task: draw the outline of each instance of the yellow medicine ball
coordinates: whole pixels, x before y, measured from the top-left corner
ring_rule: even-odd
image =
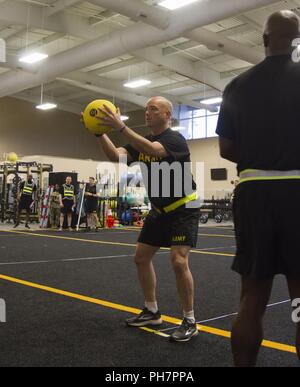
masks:
[[[104,117],[104,114],[98,108],[105,110],[104,105],[105,105],[109,108],[115,113],[117,112],[116,106],[109,101],[105,100],[95,100],[88,105],[85,109],[83,113],[83,121],[85,126],[91,134],[103,134],[111,131],[112,129],[111,127],[103,124],[102,126],[100,118]]]
[[[7,160],[10,162],[15,163],[17,161],[18,157],[16,153],[14,152],[10,152],[7,156]]]

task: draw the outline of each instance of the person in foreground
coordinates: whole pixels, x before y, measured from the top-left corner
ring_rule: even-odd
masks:
[[[106,115],[101,121],[122,133],[128,144],[117,149],[106,134],[102,135],[98,140],[104,151],[111,161],[119,162],[119,155],[127,156],[128,162],[140,162],[144,182],[148,189],[148,195],[152,204],[152,208],[145,222],[138,240],[135,256],[135,260],[138,276],[145,300],[145,307],[139,316],[127,319],[127,325],[132,326],[161,325],[162,319],[158,307],[156,295],[156,275],[152,261],[154,256],[160,247],[170,247],[171,262],[176,276],[177,287],[183,310],[183,320],[181,326],[172,333],[171,339],[175,341],[188,341],[199,334],[194,313],[194,282],[189,266],[189,255],[191,247],[195,247],[197,241],[199,217],[199,206],[196,194],[196,185],[191,176],[190,161],[190,153],[186,141],[182,135],[170,129],[173,108],[171,102],[162,97],[153,97],[147,102],[145,117],[147,126],[150,130],[150,134],[145,137],[139,135],[125,125],[121,119],[120,111],[113,113],[107,106],[100,110]],[[171,169],[174,162],[176,162],[176,172],[161,176],[159,169],[163,164]],[[185,183],[190,181],[192,186],[187,189]],[[178,194],[178,181],[181,181],[180,191]],[[189,168],[184,168],[184,163],[188,163]]]
[[[294,40],[299,37],[299,20],[295,13],[288,11],[280,11],[271,15],[266,23],[263,37],[266,54],[264,61],[232,81],[226,88],[217,128],[221,156],[237,164],[240,180],[235,192],[234,205],[234,217],[237,245],[237,250],[232,269],[241,275],[242,286],[239,313],[233,325],[231,342],[235,366],[255,366],[263,337],[263,319],[271,293],[274,278],[278,273],[286,276],[292,301],[300,298],[300,260],[298,255],[300,231],[295,214],[300,212],[300,154],[299,150],[300,136],[299,124],[300,120],[300,65],[292,59],[295,53]],[[296,346],[300,358],[300,321],[293,319],[297,327]]]

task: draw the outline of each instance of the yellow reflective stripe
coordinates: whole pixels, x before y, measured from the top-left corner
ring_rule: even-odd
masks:
[[[295,180],[300,179],[300,171],[296,170],[288,171],[284,171],[260,170],[248,169],[240,172],[240,179],[239,184],[244,182],[255,181],[266,181],[287,180]]]
[[[250,173],[259,172],[259,170],[255,169],[247,169],[245,170],[244,170],[240,172],[240,176],[245,173]]]
[[[23,193],[33,193],[33,187],[28,186],[24,186],[23,191]]]
[[[300,176],[264,176],[266,177],[260,176],[262,177],[255,177],[240,179],[239,184],[244,183],[242,182],[253,181],[264,181],[269,180],[273,181],[278,180],[291,180],[300,179]]]
[[[74,195],[74,188],[70,189],[69,188],[67,189],[64,185],[64,197],[73,197]]]
[[[193,201],[197,199],[197,193],[194,193],[177,201],[168,206],[167,206],[162,209],[167,213],[174,211],[174,210],[183,205],[191,201]]]

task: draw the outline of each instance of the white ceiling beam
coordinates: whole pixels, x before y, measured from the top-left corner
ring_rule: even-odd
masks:
[[[59,12],[63,11],[82,2],[82,0],[57,0],[57,1],[50,5],[50,6],[46,11],[46,17],[49,17],[58,13]]]
[[[81,90],[81,91],[74,93],[69,93],[63,96],[54,99],[58,102],[61,103],[62,103],[66,101],[72,100],[88,96],[88,90]]]
[[[170,83],[166,85],[155,87],[150,89],[153,91],[162,92],[166,92],[178,89],[195,85],[199,85],[199,83],[193,80],[185,80],[185,81]]]
[[[160,10],[143,2],[139,0],[129,0],[131,1],[118,0],[117,2],[112,0],[89,0],[90,3],[100,6],[106,9],[111,10],[129,17],[133,20],[137,22],[139,21],[156,27],[162,29],[167,29],[170,23],[170,13],[166,10]]]
[[[63,103],[58,105],[58,110],[66,111],[69,112],[79,115],[82,110],[82,106],[79,104],[69,103],[65,104]],[[38,98],[32,97],[27,96],[22,93],[12,96],[15,98],[25,101],[30,102],[35,105],[39,104],[40,102]]]
[[[178,56],[175,61],[173,57],[163,55],[162,49],[155,47],[150,47],[152,48],[142,49],[134,52],[133,54],[138,57],[157,65],[161,65],[167,68],[171,69],[179,74],[198,82],[205,84],[218,90],[223,90],[227,84],[221,81],[219,74],[215,71],[205,67],[197,69],[192,61]]]
[[[43,29],[86,39],[93,39],[98,36],[97,27],[90,26],[88,18],[80,16],[74,15],[70,13],[59,12],[45,19],[44,14],[44,10],[40,7],[31,6],[30,11],[29,27],[39,29],[43,28]],[[0,22],[6,25],[10,25],[14,24],[26,27],[27,16],[28,12],[28,4],[19,3],[8,1],[10,2],[0,3]]]
[[[100,67],[94,70],[88,71],[87,70],[88,74],[95,74],[99,75],[114,71],[118,70],[125,67],[132,66],[138,64],[142,62],[142,60],[137,58],[132,58],[127,60],[122,60],[114,64],[106,66]]]
[[[224,31],[217,32],[217,34],[225,37],[229,37],[237,34],[241,34],[246,33],[252,30],[252,28],[249,24],[245,23],[244,24],[223,30]]]
[[[204,87],[203,90],[199,89],[199,91],[192,93],[184,94],[183,96],[186,98],[194,100],[199,100],[209,98],[216,97],[221,95],[221,93],[213,89],[207,90]]]
[[[198,28],[197,30],[183,32],[183,36],[191,40],[194,40],[205,45],[212,50],[220,50],[234,56],[253,64],[259,63],[263,59],[260,54],[232,40],[203,28]],[[134,21],[137,14],[144,14],[145,16],[143,22],[162,29],[169,27],[171,22],[171,13],[165,10],[152,7],[139,0],[122,0],[121,2],[118,0],[93,0],[93,2],[105,7],[116,11],[129,17],[133,17]],[[184,8],[182,11],[182,20],[184,20]],[[161,20],[164,20],[164,26],[161,26]],[[211,4],[207,4],[208,8]],[[148,18],[147,15],[151,15]],[[190,29],[192,30],[192,25]]]
[[[126,28],[114,32],[104,37],[94,39],[64,52],[48,58],[47,62],[42,64],[37,75],[11,72],[0,75],[0,81],[1,87],[0,96],[12,94],[24,89],[38,85],[38,84],[48,82],[56,78],[60,75],[106,60],[147,47],[153,46],[176,38],[183,35],[187,32],[194,29],[255,8],[273,3],[275,0],[246,0],[242,2],[238,2],[235,0],[228,0],[220,2],[220,0],[204,0],[186,7],[178,12],[173,12],[169,27],[163,31],[148,25],[143,25],[138,23]],[[60,14],[54,19],[58,25],[61,21]],[[0,4],[0,16],[2,18],[1,9],[6,3]],[[79,25],[72,25],[77,30],[81,30]],[[197,70],[201,74],[201,68]]]
[[[63,78],[57,78],[57,80],[66,84],[80,88],[88,91],[92,91],[97,93],[106,95],[123,100],[144,108],[148,99],[142,96],[125,93],[116,90],[112,87],[107,88],[94,84],[78,81],[69,77]]]
[[[99,77],[90,76],[81,72],[74,72],[68,75],[63,79],[72,81],[74,83],[68,83],[75,85],[77,81],[83,85],[92,86],[113,90],[114,94],[113,95],[120,98],[140,105],[144,107],[149,98],[153,97],[153,91],[149,88],[140,88],[135,90],[131,90],[123,86],[123,83],[117,80]],[[164,93],[160,91],[159,94],[164,97],[168,99],[172,102],[178,104],[186,104],[198,108],[204,107],[198,103],[194,102],[194,101]],[[141,103],[136,103],[139,101]]]
[[[167,56],[177,54],[180,52],[182,52],[190,49],[194,49],[198,47],[204,46],[204,44],[190,40],[183,43],[180,43],[175,45],[171,45],[164,48],[163,48],[162,52],[164,56]]]

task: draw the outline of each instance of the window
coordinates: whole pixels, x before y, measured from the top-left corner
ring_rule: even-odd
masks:
[[[188,120],[184,120],[180,121],[180,128],[179,130],[182,135],[187,139],[193,139],[193,120],[191,119],[186,119]]]
[[[218,115],[211,115],[207,117],[207,130],[206,137],[215,137],[216,135],[216,133],[215,133],[218,121]]]
[[[193,119],[193,134],[192,138],[205,138],[206,136],[206,118],[205,116],[203,117],[197,117]]]
[[[205,138],[218,136],[215,133],[218,120],[220,107],[215,107],[213,111],[209,111],[205,109],[194,109],[190,107],[185,105],[181,105],[176,112],[177,113],[178,121],[179,132],[188,140]]]

